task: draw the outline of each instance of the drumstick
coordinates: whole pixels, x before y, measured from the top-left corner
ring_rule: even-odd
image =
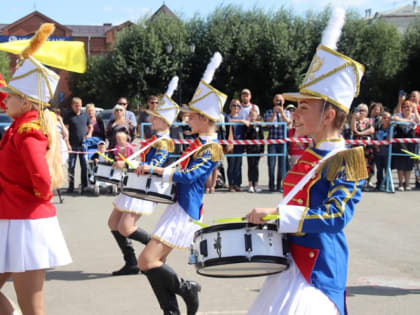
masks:
[[[112,159],[108,157],[102,153],[98,151],[96,152],[106,160],[109,162],[113,163],[116,162]]]
[[[120,158],[132,169],[136,169],[137,168],[133,166],[120,152],[119,154]]]
[[[204,228],[208,227],[209,226],[201,222],[196,220],[192,220],[192,222],[201,227]]]
[[[236,217],[234,218],[229,218],[217,219],[212,222],[219,223],[230,223],[247,221],[246,217]],[[261,218],[265,221],[275,220],[279,218],[279,215],[268,215]]]
[[[410,155],[412,159],[419,159],[420,161],[420,155],[418,155],[407,150],[403,149],[400,150],[403,151],[405,153]]]

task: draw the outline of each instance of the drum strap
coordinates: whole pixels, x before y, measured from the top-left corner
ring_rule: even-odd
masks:
[[[320,160],[319,160],[318,164],[313,167],[294,187],[281,201],[278,205],[287,205],[290,200],[297,194],[312,177],[320,166],[327,160],[338,153],[347,149],[343,148],[339,148],[341,149],[337,149],[330,152],[326,155]]]
[[[192,155],[196,152],[201,149],[203,145],[199,146],[187,154],[183,156],[179,159],[174,162],[166,167],[166,168],[170,168],[174,167],[179,164],[181,163]]]
[[[169,139],[169,137],[160,137],[153,140],[148,143],[143,147],[139,150],[137,151],[127,158],[127,159],[129,162],[132,161],[140,155],[146,150],[154,144],[159,141],[165,138]]]

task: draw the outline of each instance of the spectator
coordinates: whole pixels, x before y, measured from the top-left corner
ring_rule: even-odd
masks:
[[[91,137],[93,129],[87,114],[82,112],[82,100],[77,97],[72,98],[71,110],[65,117],[63,121],[65,126],[69,132],[69,140],[68,149],[77,152],[86,152],[86,147],[84,142],[87,137]],[[81,168],[81,194],[85,193],[88,184],[87,173],[87,158],[85,153],[72,153],[69,157],[68,167],[69,183],[67,193],[74,193],[74,173],[77,157],[78,155]]]
[[[282,191],[281,183],[283,176],[287,169],[283,169],[282,159],[285,157],[279,156],[271,156],[269,155],[267,161],[268,161],[269,181],[269,191]],[[290,112],[286,112],[283,107],[284,107],[284,97],[280,94],[276,94],[273,99],[273,108],[266,111],[264,115],[264,121],[269,122],[281,123],[282,122],[289,124],[291,120],[290,116]],[[269,128],[268,139],[283,139],[286,135],[285,130],[287,129],[281,124],[275,124],[268,127]],[[286,153],[283,149],[284,148],[283,144],[268,144],[268,154],[275,154]],[[276,160],[277,162],[277,180],[275,180],[275,176]]]
[[[258,186],[259,172],[259,164],[260,156],[247,156],[248,166],[248,181],[249,185],[248,192],[252,193],[256,192],[257,193],[261,192],[261,190]],[[258,113],[255,109],[251,109],[249,113],[250,124],[247,128],[245,134],[245,139],[264,139],[264,136],[262,126],[258,122]],[[257,145],[247,145],[245,149],[246,149],[247,154],[264,154],[264,144],[259,144]]]
[[[151,116],[145,111],[141,110],[139,114],[139,118],[138,123],[139,121],[138,133],[142,139],[148,139],[152,137],[156,132],[152,130],[151,125],[145,125],[142,129],[142,124],[145,123],[150,123]],[[158,97],[154,95],[151,95],[147,97],[146,105],[147,103],[147,109],[152,110],[150,111],[154,110],[157,105],[158,105],[159,101]]]
[[[258,115],[260,115],[260,111],[258,105],[251,103],[251,97],[252,99],[251,91],[248,89],[243,89],[241,92],[241,108],[239,113],[239,117],[241,117],[241,119],[249,121],[249,113],[251,109],[255,109],[257,111]]]
[[[124,107],[125,111],[125,119],[131,122],[134,127],[137,127],[137,121],[134,113],[133,112],[128,110],[128,102],[126,98],[124,97],[120,97],[118,100],[117,105],[120,105]]]
[[[370,106],[369,105],[368,117],[370,117],[372,121],[372,124],[375,130],[377,130],[381,124],[382,117],[383,111],[384,113],[384,108],[382,104],[383,103],[376,102],[372,102]]]
[[[353,134],[353,139],[366,140],[370,140],[375,132],[372,121],[368,116],[368,108],[366,104],[360,103],[353,114],[351,123],[351,127]],[[372,188],[376,187],[370,181],[374,173],[374,154],[372,146],[365,146],[365,157],[367,168],[368,174],[368,178],[365,184],[364,190],[368,187]]]
[[[227,170],[229,186],[229,191],[232,192],[236,191],[240,191],[240,186],[242,182],[242,156],[236,156],[234,157],[227,157],[228,163],[228,168]],[[230,114],[225,116],[225,122],[238,123],[249,125],[248,121],[241,119],[239,113],[241,109],[241,104],[238,99],[233,99],[230,104]],[[235,140],[244,138],[245,129],[245,125],[229,125],[227,136],[229,139],[229,135],[232,134]],[[235,145],[233,149],[233,154],[243,154],[244,150],[243,145]]]
[[[418,91],[412,91],[410,95],[410,101],[414,103],[415,104],[417,109],[417,113],[420,113],[420,92]],[[420,188],[420,164],[418,160],[414,162],[416,166],[415,177],[415,182],[416,188]],[[420,124],[418,124],[416,128],[416,138],[420,138]],[[420,156],[420,145],[418,142],[416,151]]]
[[[114,157],[114,161],[121,161],[124,159],[119,155],[121,155],[125,158],[127,158],[133,154],[134,152],[132,145],[129,143],[128,138],[128,134],[123,131],[117,131],[115,135],[116,142],[115,149],[113,152]]]
[[[99,137],[98,142],[105,139],[105,126],[103,121],[101,117],[96,115],[96,109],[94,103],[90,103],[86,105],[86,110],[85,108],[86,113],[88,116],[93,128],[92,137],[97,137],[98,139]]]
[[[382,186],[385,172],[386,172],[387,162],[389,147],[388,145],[381,145],[375,146],[374,155],[374,159],[376,166],[377,177],[376,190],[378,191],[383,190]],[[379,125],[376,131],[375,138],[378,140],[386,140],[390,138],[390,130],[391,114],[388,112],[383,112],[380,127]]]
[[[125,115],[125,110],[123,106],[117,104],[114,107],[113,112],[115,119],[114,121],[112,120],[109,122],[106,130],[106,137],[109,142],[109,149],[113,149],[117,144],[116,137],[117,132],[121,131],[126,133],[128,137],[129,142],[133,141],[135,137],[135,127],[130,120],[126,120]]]
[[[410,138],[415,136],[415,132],[416,124],[419,123],[419,117],[417,108],[413,102],[407,100],[403,102],[401,107],[402,111],[401,113],[396,113],[393,117],[394,120],[398,122],[403,122],[406,124],[398,124],[395,129],[396,133],[395,138]],[[397,168],[399,185],[398,190],[401,191],[407,191],[411,190],[410,183],[410,177],[415,161],[408,156],[394,156],[392,162],[392,168]],[[413,152],[415,148],[415,144],[408,144],[402,143],[402,144],[393,144],[393,153],[402,153],[400,149],[404,149]]]

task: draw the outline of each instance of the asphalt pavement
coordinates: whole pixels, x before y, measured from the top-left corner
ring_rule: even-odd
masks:
[[[420,206],[420,191],[393,193],[371,192],[363,193],[362,201],[358,205],[353,219],[345,229],[349,246],[348,307],[350,314],[419,314],[420,274],[419,262],[420,258]],[[123,261],[120,252],[107,227],[107,220],[112,208],[113,195],[92,196],[66,195],[62,204],[54,197],[60,223],[73,259],[73,264],[48,271],[45,292],[47,314],[60,315],[96,315],[143,314],[147,315],[162,314],[145,275],[112,277],[111,272],[122,267]],[[174,250],[167,262],[184,278],[198,281],[202,286],[199,314],[245,314],[262,285],[263,277],[232,279],[209,278],[197,275],[194,266],[187,264],[190,253],[186,250]],[[273,207],[282,199],[281,193],[254,193],[242,192],[230,193],[223,189],[205,196],[204,223],[211,224],[215,218],[242,216],[254,207]],[[152,230],[165,206],[160,204],[153,215],[140,218],[138,225],[147,230]],[[16,303],[12,282],[8,282],[2,291]],[[265,161],[260,164],[263,188],[266,188]],[[136,250],[139,254],[144,246],[135,243]],[[181,309],[185,315],[185,304],[179,299]],[[244,183],[246,178],[246,170],[244,166]]]

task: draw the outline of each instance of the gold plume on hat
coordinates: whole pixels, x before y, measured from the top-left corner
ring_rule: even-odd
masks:
[[[21,55],[22,58],[25,59],[33,55],[40,49],[43,44],[53,32],[54,32],[55,28],[54,24],[50,23],[45,23],[41,25],[39,29],[32,38],[28,47],[24,49]]]

